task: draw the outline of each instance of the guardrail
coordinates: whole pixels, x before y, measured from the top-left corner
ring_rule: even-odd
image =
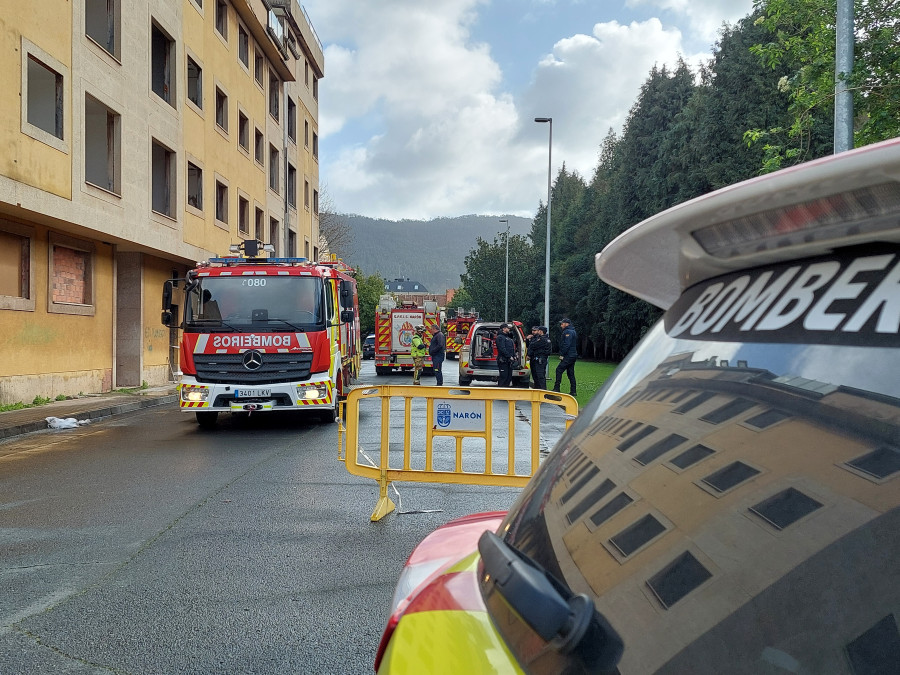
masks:
[[[466,388],[380,385],[353,389],[343,404],[339,428],[338,460],[344,461],[349,473],[378,481],[379,499],[371,518],[375,522],[394,510],[395,505],[388,496],[388,486],[395,481],[427,483],[443,483],[514,487],[524,487],[540,464],[541,406],[548,404],[562,408],[565,415],[565,428],[569,427],[578,414],[578,403],[572,396],[541,390],[510,388]],[[379,459],[377,464],[360,463],[360,403],[370,399],[380,399]],[[498,401],[508,403],[508,415],[505,472],[494,472],[494,465],[503,463],[503,457],[494,455],[494,403]],[[403,427],[402,466],[391,465],[391,399],[402,399]],[[434,440],[441,437],[455,438],[455,467],[451,470],[435,470],[434,465]],[[530,425],[530,448],[527,473],[516,472],[516,423]],[[464,454],[463,441],[468,438],[483,440],[484,471],[463,471]],[[425,430],[424,449],[412,449],[413,422]],[[516,402],[530,402],[530,417],[517,415]],[[413,409],[413,399],[425,399],[425,410],[420,405]],[[475,459],[479,450],[469,451],[464,455],[469,460]],[[399,448],[393,453],[399,465]],[[413,468],[414,459],[422,468]],[[401,409],[395,407],[393,411],[399,415]]]

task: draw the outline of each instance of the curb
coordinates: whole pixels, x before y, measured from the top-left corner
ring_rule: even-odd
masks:
[[[77,420],[97,420],[107,417],[171,403],[175,403],[179,400],[177,394],[167,395],[139,400],[69,415]],[[0,428],[0,441],[17,436],[38,431],[49,430],[46,420],[42,419],[10,427]]]

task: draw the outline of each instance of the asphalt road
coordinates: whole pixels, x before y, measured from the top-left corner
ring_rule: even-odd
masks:
[[[520,491],[510,488],[399,484],[402,508],[377,523],[369,522],[378,490],[374,482],[351,476],[337,459],[337,427],[294,416],[260,415],[244,421],[225,416],[213,432],[200,430],[193,417],[166,406],[121,416],[73,430],[38,432],[0,444],[0,673],[370,673],[399,570],[416,543],[435,527],[466,513],[509,508]],[[363,382],[407,382],[409,374],[376,379],[372,361],[364,361]],[[457,361],[447,361],[445,384],[455,384]]]

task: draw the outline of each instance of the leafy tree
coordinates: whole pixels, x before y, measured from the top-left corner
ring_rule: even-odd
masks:
[[[462,306],[475,308],[482,319],[492,321],[503,321],[506,292],[506,243],[504,234],[488,242],[479,237],[476,246],[465,259],[466,271],[461,277],[462,286],[470,302]],[[530,295],[530,277],[534,275],[532,248],[526,238],[519,235],[511,235],[509,239],[509,320],[533,320]],[[455,297],[453,305],[460,306]]]
[[[755,0],[755,6],[760,14],[756,21],[770,32],[769,39],[750,48],[767,67],[782,73],[778,87],[790,96],[788,124],[751,128],[745,134],[748,144],[761,144],[765,152],[763,171],[769,171],[831,152],[830,138],[832,134],[835,78],[836,0]],[[859,146],[900,135],[900,61],[897,57],[897,46],[900,42],[900,4],[895,0],[855,0],[854,5],[854,57],[851,74],[842,74],[853,94],[854,112],[854,145]]]
[[[385,280],[380,276],[376,274],[365,276],[360,269],[357,269],[356,280],[359,306],[361,331],[364,336],[374,332],[375,328],[375,309],[381,296],[385,291]]]

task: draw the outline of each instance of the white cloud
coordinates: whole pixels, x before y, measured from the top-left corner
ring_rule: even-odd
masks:
[[[626,7],[649,7],[670,11],[677,17],[684,17],[687,21],[684,27],[686,31],[691,33],[691,38],[699,41],[703,46],[712,47],[717,38],[723,22],[734,23],[749,13],[752,9],[752,0],[626,0]]]
[[[673,65],[683,50],[683,33],[654,19],[626,24],[613,21],[585,25],[590,34],[574,34],[547,44],[544,57],[533,56],[533,79],[523,92],[501,91],[502,73],[487,44],[474,42],[470,29],[484,0],[443,0],[439,3],[404,0],[365,3],[358,0],[306,0],[318,32],[326,43],[325,78],[320,86],[320,176],[336,208],[379,218],[424,218],[472,213],[533,215],[540,200],[546,197],[547,163],[547,126],[533,123],[534,116],[553,116],[553,175],[562,163],[589,179],[601,144],[610,127],[619,132],[652,66]],[[548,40],[538,26],[534,33],[535,41]]]
[[[537,67],[532,84],[522,97],[522,106],[527,112],[523,117],[545,116],[554,117],[554,154],[588,179],[595,165],[600,143],[610,128],[620,133],[628,113],[653,65],[674,64],[681,49],[681,36],[678,30],[665,30],[656,18],[644,22],[621,25],[615,21],[595,24],[592,35],[577,35],[556,42],[552,53],[543,58]]]

